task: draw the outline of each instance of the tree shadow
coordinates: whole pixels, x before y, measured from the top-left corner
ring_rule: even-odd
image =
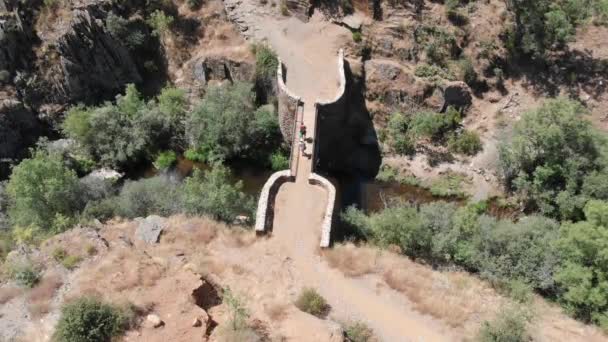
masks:
[[[516,80],[522,80],[525,86],[532,88],[536,93],[548,96],[558,96],[564,86],[569,96],[576,97],[581,89],[594,99],[598,99],[607,90],[608,60],[594,58],[591,51],[569,50],[559,53],[557,53],[545,60],[538,60],[531,62],[527,60],[520,59],[511,64],[509,71],[510,76]]]

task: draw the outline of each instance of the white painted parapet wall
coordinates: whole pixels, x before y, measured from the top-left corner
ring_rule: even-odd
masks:
[[[256,232],[260,233],[264,233],[268,227],[272,225],[272,222],[266,222],[273,218],[272,215],[274,212],[274,201],[279,188],[283,183],[294,180],[290,170],[284,170],[273,173],[263,186],[258,202],[255,227]]]

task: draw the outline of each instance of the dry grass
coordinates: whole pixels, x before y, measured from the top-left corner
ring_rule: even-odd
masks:
[[[23,291],[19,288],[15,287],[2,287],[4,288],[0,288],[0,305],[8,302],[14,298],[22,294]]]
[[[189,218],[183,215],[179,215],[170,218],[167,223],[168,228],[163,236],[163,242],[172,243],[178,243],[194,247],[208,244],[216,238],[218,234],[218,229],[223,228],[222,225],[207,218]]]
[[[350,243],[348,244],[335,246],[334,248],[324,252],[324,255],[330,266],[338,269],[348,276],[354,277],[368,274],[373,272],[380,252],[372,248],[358,247]]]
[[[463,272],[438,272],[403,258],[384,264],[382,276],[386,283],[392,288],[405,294],[414,305],[415,309],[422,313],[427,314],[444,321],[453,327],[459,327],[474,319],[478,315],[491,315],[501,304],[502,300],[489,286],[476,278]]]
[[[42,317],[50,311],[51,306],[51,302],[56,292],[63,284],[61,277],[57,275],[50,275],[45,277],[29,292],[27,297],[29,302],[28,307],[31,314],[35,317]]]
[[[273,302],[264,306],[264,310],[265,312],[273,322],[278,322],[283,320],[287,315],[287,311],[289,307],[287,304],[279,302]]]

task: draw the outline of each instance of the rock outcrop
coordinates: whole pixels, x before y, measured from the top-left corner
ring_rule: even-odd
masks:
[[[224,57],[204,57],[195,63],[194,68],[194,75],[196,80],[202,84],[206,84],[210,81],[252,81],[254,75],[255,69],[254,65],[246,61],[239,61]]]
[[[26,56],[28,56],[27,50],[31,40],[15,5],[5,0],[0,0],[0,85],[7,82],[16,69],[27,65]]]
[[[68,30],[59,38],[57,46],[60,57],[60,63],[63,75],[63,82],[61,86],[70,100],[75,101],[91,98],[108,98],[109,94],[113,95],[123,90],[126,84],[141,82],[141,77],[127,49],[104,31],[103,24],[100,20],[93,18],[89,10],[75,10]]]
[[[10,166],[13,162],[25,157],[28,150],[37,140],[41,133],[42,129],[34,113],[24,107],[22,103],[14,99],[0,100],[0,179],[6,178],[10,172]]]
[[[165,226],[164,219],[159,216],[151,215],[144,219],[139,219],[139,224],[137,229],[135,233],[137,238],[147,243],[152,244],[157,243],[163,230]]]

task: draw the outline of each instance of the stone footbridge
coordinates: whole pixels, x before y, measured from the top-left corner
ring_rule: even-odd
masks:
[[[258,204],[255,228],[258,233],[271,233],[278,230],[289,238],[295,238],[309,230],[318,230],[312,236],[319,239],[318,243],[320,247],[329,247],[336,193],[334,185],[327,179],[316,173],[316,161],[318,157],[318,131],[319,113],[325,107],[341,101],[345,92],[344,53],[341,49],[338,53],[337,66],[338,88],[336,97],[329,100],[303,99],[289,90],[286,85],[286,68],[280,60],[278,68],[279,116],[281,131],[286,141],[291,142],[291,152],[289,169],[274,173],[266,182],[261,192]],[[302,152],[300,145],[299,128],[302,124],[306,127],[305,148]],[[281,215],[276,214],[280,211]]]

